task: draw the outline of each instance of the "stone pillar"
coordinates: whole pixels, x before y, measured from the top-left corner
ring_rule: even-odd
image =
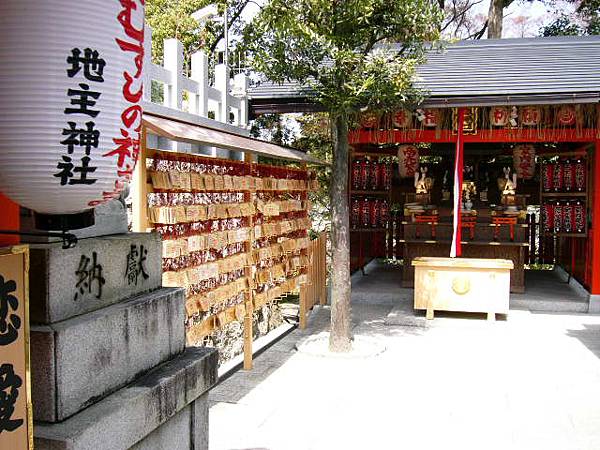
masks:
[[[39,450],[128,449],[208,449],[207,394],[217,379],[217,352],[203,348],[185,348],[185,302],[183,289],[161,287],[162,269],[160,237],[154,233],[130,233],[81,240],[75,248],[64,250],[60,243],[31,244],[30,291],[32,390],[35,448]]]
[[[224,64],[219,64],[215,66],[215,87],[220,93],[220,103],[217,120],[224,123],[229,123],[229,86],[230,82],[229,75],[229,68]]]

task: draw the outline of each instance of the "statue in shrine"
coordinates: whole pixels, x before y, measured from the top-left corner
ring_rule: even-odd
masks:
[[[504,177],[500,177],[497,181],[499,190],[501,195],[501,201],[502,205],[507,206],[515,206],[515,197],[517,186],[517,174],[513,172],[512,179],[510,175],[511,169],[510,167],[503,167]]]
[[[463,181],[462,188],[462,196],[463,208],[469,212],[472,208],[473,204],[473,200],[477,194],[477,190],[475,182],[471,181]]]
[[[416,191],[416,201],[422,204],[427,204],[431,203],[431,191],[435,180],[427,175],[428,169],[426,166],[421,166],[419,171],[415,171],[415,179],[414,184]]]

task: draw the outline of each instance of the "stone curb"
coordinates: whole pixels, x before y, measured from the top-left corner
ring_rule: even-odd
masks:
[[[190,347],[177,357],[159,366],[138,380],[63,422],[55,424],[36,423],[34,427],[35,450],[122,450],[130,448],[177,414],[180,411],[210,389],[217,381],[217,351],[208,348]]]

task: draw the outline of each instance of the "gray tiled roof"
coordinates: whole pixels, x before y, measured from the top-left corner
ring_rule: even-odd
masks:
[[[600,94],[600,36],[537,38],[464,41],[448,45],[443,52],[433,51],[428,54],[427,62],[419,67],[417,85],[427,90],[430,95],[429,103],[450,104],[463,103],[467,104],[505,102],[536,95],[549,101],[593,101]],[[302,87],[295,83],[280,84],[264,83],[249,90],[251,99],[261,101],[289,99],[303,97]],[[486,102],[482,97],[489,97]]]

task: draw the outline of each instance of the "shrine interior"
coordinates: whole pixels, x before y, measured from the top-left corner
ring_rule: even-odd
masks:
[[[512,142],[464,143],[461,220],[461,237],[464,257],[510,258],[516,266],[511,275],[511,293],[522,294],[542,283],[558,282],[552,269],[564,270],[567,282],[574,279],[588,290],[591,281],[590,244],[586,237],[591,218],[589,193],[592,189],[593,143],[567,142],[516,143]],[[361,270],[374,258],[386,258],[402,267],[403,287],[413,287],[414,270],[408,262],[418,256],[448,256],[453,235],[454,181],[456,144],[452,143],[417,143],[410,144],[360,144],[354,146],[350,162],[351,250],[352,271]],[[401,167],[407,156],[413,163],[412,167]]]

